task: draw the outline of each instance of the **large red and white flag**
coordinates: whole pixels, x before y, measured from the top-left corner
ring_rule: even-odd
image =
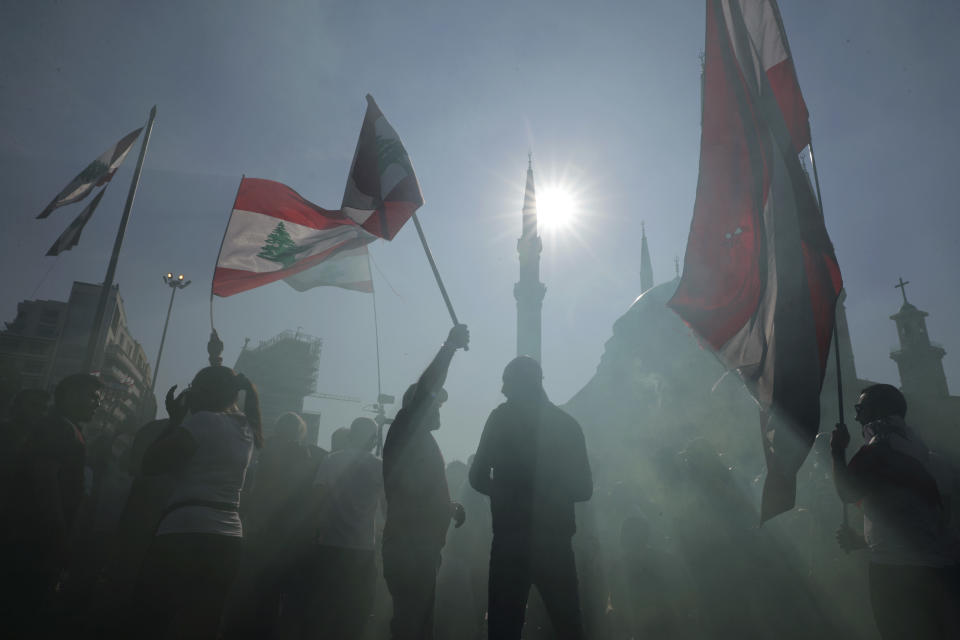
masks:
[[[807,110],[800,91],[778,9],[772,0],[707,0],[700,176],[681,282],[669,304],[721,358],[729,368],[738,371],[761,406],[761,423],[767,471],[760,516],[765,520],[794,507],[797,473],[819,429],[819,396],[830,345],[836,301],[843,284],[839,268],[815,195],[797,154],[810,140]]]
[[[254,178],[243,178],[240,186],[215,269],[212,291],[215,295],[226,297],[279,280],[290,279],[290,285],[298,289],[325,284],[344,285],[339,282],[323,282],[321,277],[307,278],[305,272],[342,252],[363,247],[375,238],[341,212],[324,209],[304,199],[292,189],[278,182]],[[347,287],[363,290],[362,279]],[[336,280],[335,268],[327,278]]]
[[[408,155],[397,133],[386,119],[372,97],[367,95],[368,106],[361,129],[342,203],[343,212],[369,232],[384,239],[391,240],[403,225],[423,203],[419,185]]]
[[[125,136],[94,160],[64,188],[60,192],[36,218],[46,218],[57,208],[83,199],[96,187],[107,183],[113,176],[126,157],[143,128],[139,128]]]

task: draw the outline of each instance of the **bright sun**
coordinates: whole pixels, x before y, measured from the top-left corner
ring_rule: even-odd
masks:
[[[576,201],[572,193],[567,189],[561,186],[548,186],[537,192],[537,207],[538,223],[547,231],[559,230],[570,226],[574,219],[577,207]]]

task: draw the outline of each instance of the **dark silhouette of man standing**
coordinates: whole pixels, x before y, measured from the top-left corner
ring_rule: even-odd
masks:
[[[18,482],[18,503],[3,552],[3,579],[0,583],[1,610],[14,638],[30,629],[26,637],[41,636],[39,628],[50,623],[50,618],[40,613],[49,606],[48,599],[62,572],[70,561],[69,552],[78,512],[84,496],[84,473],[86,445],[79,426],[91,420],[100,404],[102,384],[96,377],[86,374],[73,374],[60,381],[54,392],[54,406],[50,415],[31,430],[23,446],[23,473]]]
[[[584,635],[578,591],[577,575],[571,539],[576,529],[573,503],[590,500],[593,484],[582,431],[577,421],[549,401],[543,389],[541,366],[530,357],[522,356],[510,362],[504,370],[502,391],[508,400],[493,411],[487,420],[469,476],[470,483],[478,491],[490,497],[493,529],[489,582],[488,638],[499,640],[520,639],[530,587],[536,585],[549,615],[557,637],[564,640],[581,640]]]
[[[884,640],[957,638],[960,631],[957,621],[960,598],[956,549],[947,527],[947,520],[951,510],[948,473],[939,458],[930,452],[917,434],[905,421],[907,403],[900,391],[891,385],[877,384],[863,390],[855,407],[857,420],[863,427],[864,444],[847,463],[845,452],[851,440],[845,425],[839,423],[831,436],[834,481],[841,500],[847,503],[860,502],[863,508],[865,540],[845,525],[837,533],[838,543],[847,551],[867,547],[870,552],[869,580],[870,596],[876,626]]]
[[[433,635],[433,615],[437,572],[451,517],[459,528],[466,519],[461,505],[451,502],[446,480],[443,457],[432,434],[440,426],[439,407],[448,397],[442,387],[456,349],[468,347],[469,333],[465,325],[456,325],[450,331],[446,341],[418,381],[404,395],[402,408],[397,414],[387,434],[383,450],[383,471],[387,513],[383,534],[383,564],[384,576],[393,600],[392,636],[394,640],[430,640]]]

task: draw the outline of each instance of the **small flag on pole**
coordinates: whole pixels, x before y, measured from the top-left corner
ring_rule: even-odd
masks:
[[[57,208],[83,199],[96,187],[107,183],[113,176],[126,157],[143,128],[139,128],[125,136],[91,163],[66,186],[60,192],[36,218],[46,218]]]
[[[226,297],[279,280],[283,280],[312,268],[343,250],[356,249],[376,239],[340,211],[326,210],[306,200],[291,188],[278,182],[254,178],[244,178],[241,182],[219,255],[213,279],[213,294]],[[295,281],[294,288],[311,288],[303,283],[309,282],[306,275]]]
[[[810,142],[809,123],[778,10],[773,0],[707,0],[702,127],[699,181],[681,282],[669,305],[715,351],[729,368],[738,371],[762,409],[761,423],[767,468],[760,515],[763,521],[794,507],[797,475],[819,429],[819,396],[830,345],[836,301],[842,286],[840,270],[813,190],[797,156],[800,149]]]
[[[368,104],[343,198],[342,207],[343,212],[370,233],[390,241],[403,225],[423,203],[419,185],[408,155],[397,133],[386,119],[372,97],[366,95]]]
[[[65,251],[69,250],[78,244],[83,228],[92,216],[107,188],[104,188],[96,195],[58,238],[46,254],[48,256],[56,256]]]

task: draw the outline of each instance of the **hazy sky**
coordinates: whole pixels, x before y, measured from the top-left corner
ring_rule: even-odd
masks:
[[[459,317],[471,327],[473,345],[452,364],[440,443],[449,459],[472,453],[487,414],[500,400],[500,373],[515,351],[516,246],[528,149],[533,151],[538,191],[557,184],[574,192],[579,205],[574,228],[544,232],[542,278],[545,284],[543,356],[547,391],[558,404],[566,401],[592,376],[614,322],[639,293],[639,223],[646,222],[657,283],[673,277],[673,257],[683,254],[695,194],[699,145],[699,60],[704,30],[703,1],[537,2],[63,2],[6,0],[0,7],[0,200],[3,204],[1,320],[13,320],[17,302],[29,298],[66,299],[73,279],[102,282],[139,144],[119,171],[77,248],[55,259],[43,254],[84,205],[62,208],[45,221],[33,218],[82,167],[127,132],[143,124],[153,103],[159,112],[117,274],[132,332],[154,361],[169,295],[160,274],[183,271],[194,283],[177,297],[157,386],[184,385],[205,362],[210,277],[241,174],[282,181],[323,207],[338,208],[369,91],[403,139],[427,200],[419,214]],[[857,366],[861,376],[898,383],[889,352],[898,339],[889,316],[899,308],[898,275],[911,281],[907,296],[929,314],[930,335],[945,347],[948,381],[960,385],[960,257],[956,176],[960,99],[955,66],[960,4],[946,0],[906,3],[893,0],[782,0],[781,8],[812,123],[827,222],[844,275]],[[279,283],[213,303],[227,363],[233,365],[246,336],[255,344],[289,327],[324,338],[319,390],[374,400],[376,383],[371,296],[325,287],[301,294]],[[372,245],[381,329],[384,392],[399,395],[417,376],[446,335],[449,319],[411,225],[392,242]],[[318,400],[310,406],[324,412],[321,439],[356,415],[359,405]]]

